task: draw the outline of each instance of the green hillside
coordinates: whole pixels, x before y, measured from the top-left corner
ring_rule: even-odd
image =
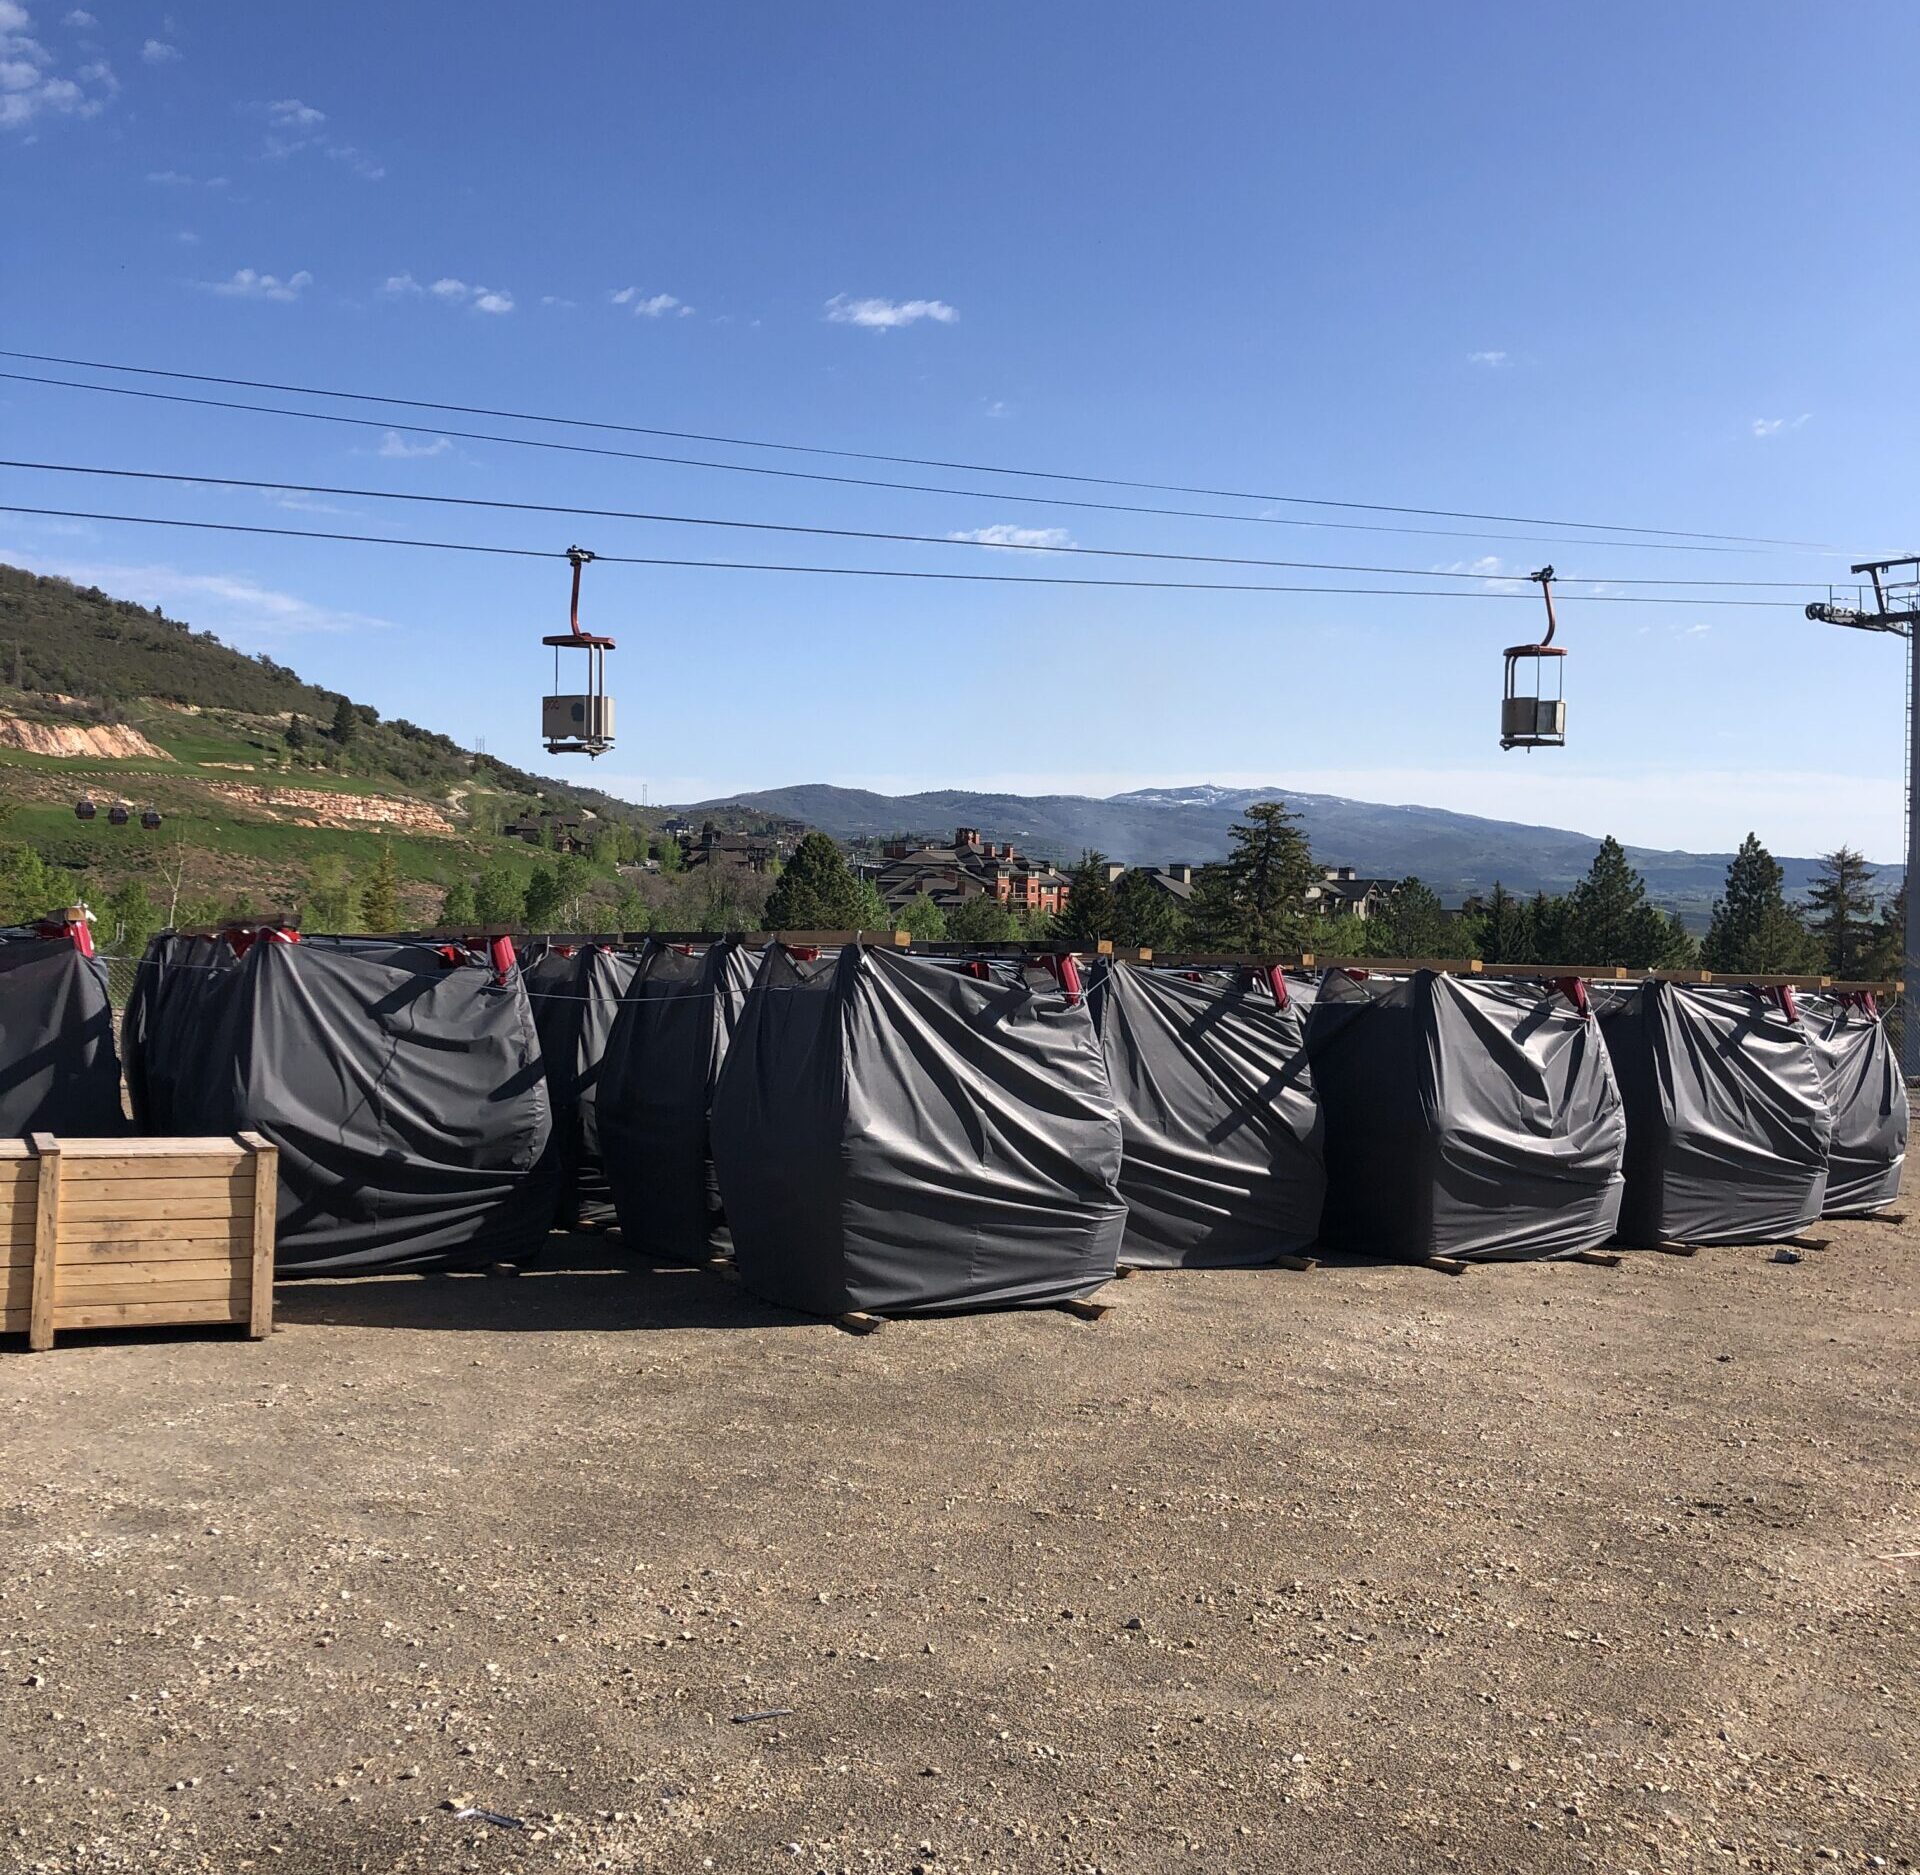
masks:
[[[296,913],[309,929],[437,922],[451,888],[455,916],[549,928],[682,928],[747,921],[754,907],[680,877],[651,816],[606,794],[521,771],[363,702],[315,687],[270,657],[245,655],[155,609],[0,565],[0,923],[78,898],[93,906],[107,938],[136,936],[146,921],[188,924],[245,914]],[[107,808],[121,798],[134,810],[131,825],[110,826]],[[82,795],[99,804],[91,822],[74,815]],[[537,842],[503,831],[513,824],[542,828]],[[164,817],[157,832],[138,824],[147,807]]]

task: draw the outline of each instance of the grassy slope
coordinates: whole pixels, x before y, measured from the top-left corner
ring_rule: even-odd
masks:
[[[317,732],[332,721],[338,698],[148,610],[0,566],[0,714],[53,722],[130,723],[174,760],[45,757],[0,747],[0,838],[30,841],[46,859],[74,870],[75,892],[97,902],[132,873],[156,889],[158,871],[185,851],[188,895],[275,909],[292,902],[315,861],[337,855],[363,880],[383,849],[391,846],[410,914],[428,915],[448,882],[497,864],[525,877],[545,856],[523,842],[474,830],[471,809],[485,801],[505,819],[534,808],[570,816],[598,810],[641,822],[623,803],[504,767],[412,726],[363,720],[344,751]],[[222,783],[276,785],[340,794],[377,795],[430,804],[455,826],[450,835],[368,826],[339,829],[293,825],[296,808],[277,813],[220,795]],[[72,806],[80,794],[159,808],[166,820],[159,832],[77,820]],[[305,750],[289,749],[286,725],[294,713],[310,728]],[[85,700],[80,710],[55,700],[55,694]]]

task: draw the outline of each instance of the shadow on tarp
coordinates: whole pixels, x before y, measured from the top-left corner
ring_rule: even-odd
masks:
[[[555,1236],[518,1278],[475,1273],[405,1274],[284,1280],[275,1285],[276,1325],[340,1326],[512,1334],[673,1329],[729,1330],[816,1325],[815,1319],[769,1305],[703,1267],[629,1262],[598,1238]]]

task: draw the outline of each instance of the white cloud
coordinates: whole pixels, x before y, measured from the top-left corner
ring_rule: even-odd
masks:
[[[540,302],[542,306],[570,309],[576,307],[576,302],[571,299],[556,295],[542,295]]]
[[[96,29],[99,23],[96,17],[83,9],[73,9],[64,16],[64,25],[79,30]]]
[[[110,69],[100,61],[82,68],[78,80],[57,74],[53,55],[30,34],[31,16],[19,0],[0,0],[0,129],[24,129],[43,116],[68,116],[84,120],[99,115],[119,87]]]
[[[315,151],[364,181],[378,181],[387,174],[384,164],[352,143],[337,139],[321,130],[329,122],[328,113],[297,98],[285,98],[246,107],[250,112],[265,119],[269,129],[262,146],[262,155],[270,160],[284,161],[304,151]]]
[[[173,187],[193,186],[194,178],[190,175],[172,170],[147,172],[145,179],[149,184]]]
[[[175,45],[149,37],[142,45],[140,56],[144,64],[157,65],[177,61],[183,56]]]
[[[1508,567],[1499,555],[1484,555],[1468,561],[1456,561],[1433,569],[1444,574],[1473,575],[1484,580],[1486,591],[1515,592],[1524,589],[1525,580],[1519,569]]]
[[[663,292],[643,297],[637,287],[629,286],[625,288],[611,291],[608,296],[612,304],[629,307],[636,316],[659,318],[671,313],[681,317],[693,316],[695,309],[672,294]]]
[[[1495,349],[1474,351],[1468,355],[1468,363],[1494,369],[1508,366],[1511,362],[1510,354],[1506,350]]]
[[[175,237],[177,242],[187,245],[197,245],[201,238],[197,232],[187,229],[182,229],[177,232]]]
[[[494,315],[510,314],[515,308],[514,296],[510,290],[493,289],[481,284],[472,284],[451,276],[443,276],[424,288],[410,272],[389,276],[381,290],[385,295],[398,297],[428,294],[450,305],[467,305],[477,312]]]
[[[441,436],[418,442],[410,441],[396,430],[387,430],[377,451],[380,456],[387,459],[404,460],[436,457],[448,453],[452,447],[451,439]]]
[[[284,302],[296,300],[313,281],[311,273],[302,269],[283,279],[271,274],[260,273],[251,268],[240,268],[226,281],[202,283],[211,291],[227,297],[260,299]]]
[[[289,98],[268,103],[262,107],[270,123],[277,128],[302,130],[315,128],[326,121],[326,113],[299,100]]]
[[[954,323],[960,318],[956,308],[940,300],[920,299],[898,302],[880,298],[850,299],[842,293],[826,302],[824,316],[829,322],[849,324],[864,328],[884,331],[911,325],[925,318],[944,324]]]
[[[988,417],[998,419],[1009,417],[1013,414],[1010,405],[1003,400],[993,400],[985,407],[985,413]]]
[[[1810,411],[1790,420],[1783,418],[1757,418],[1752,421],[1750,428],[1752,436],[1757,439],[1765,439],[1785,431],[1795,431],[1807,423],[1811,416]]]
[[[1074,545],[1068,530],[1061,528],[1031,528],[1008,524],[997,524],[975,529],[951,532],[946,538],[958,542],[975,542],[992,547],[1015,550],[1024,549],[1056,550]]]

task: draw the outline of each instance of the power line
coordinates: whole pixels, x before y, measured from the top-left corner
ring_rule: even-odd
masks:
[[[1483,583],[1503,576],[1484,572],[1299,561],[999,541],[739,519],[362,488],[107,467],[0,459],[0,468],[282,493],[593,518],[906,544],[1091,557],[1351,573],[1402,578],[1438,577]],[[1583,584],[1773,588],[1803,592],[1816,581],[1618,579],[1567,575],[1562,580]]]
[[[0,379],[111,395],[370,428],[448,436],[473,441],[788,480],[995,501],[1015,498],[1030,503],[1084,510],[1251,524],[1440,538],[1564,544],[1564,535],[1488,534],[1483,529],[1463,530],[1202,510],[1096,500],[1023,490],[1011,498],[1006,492],[785,469],[591,445],[411,424],[384,419],[356,418],[333,412],[311,411],[68,380],[23,373],[0,373]],[[469,406],[438,404],[402,398],[388,399],[357,392],[339,392],[116,365],[100,365],[0,350],[0,356],[251,388],[271,389],[292,394],[346,398],[372,403],[392,403],[403,407],[502,416],[512,420],[671,436],[696,433],[642,430],[635,426],[593,423],[583,419],[530,416]],[[1696,539],[1622,540],[1589,540],[1586,544],[1606,544],[1643,550],[1725,553],[1741,550],[1734,545],[1706,544],[1722,537],[1702,536]],[[1814,547],[1818,544],[1774,541],[1753,536],[1749,545],[1773,547]],[[1376,511],[1448,516],[1453,511],[1381,508]],[[1591,531],[1604,529],[1604,523],[1537,523]],[[1536,525],[1521,517],[1486,517],[1522,525]],[[801,449],[802,445],[767,445],[773,447]],[[1663,532],[1656,529],[1604,531]],[[990,473],[1040,473],[986,470]],[[914,458],[882,458],[910,462]],[[1304,502],[1307,498],[1277,498]],[[1359,508],[1366,504],[1338,504]],[[1066,478],[1096,481],[1100,478]]]
[[[0,349],[0,357],[185,381],[526,422],[841,459],[1070,482],[1084,485],[1369,512],[1652,535],[1671,538],[1832,551],[1825,543],[1610,523],[1585,522],[1219,488],[1090,475],[1083,473],[939,459],[665,428],[281,383]]]
[[[594,563],[680,569],[748,571],[861,578],[1086,588],[1441,599],[1531,600],[1527,592],[1469,592],[1458,589],[1385,588],[1251,582],[1174,581],[1094,577],[731,561],[596,553]],[[565,551],[375,535],[8,504],[0,504],[0,513],[130,525],[565,561]],[[1595,594],[1580,603],[1707,606],[1799,610],[1795,601],[1714,597],[1671,599],[1654,594]]]

